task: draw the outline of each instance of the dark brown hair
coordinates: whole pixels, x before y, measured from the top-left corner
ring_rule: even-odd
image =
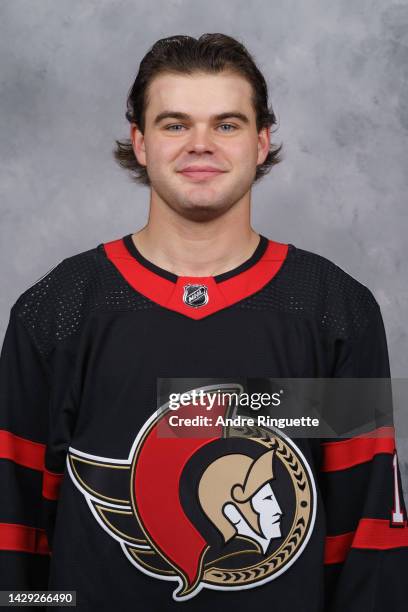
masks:
[[[175,74],[212,73],[216,74],[226,70],[244,76],[251,85],[253,91],[252,102],[256,115],[257,131],[277,123],[272,107],[268,108],[268,93],[266,81],[248,51],[238,40],[220,33],[209,33],[201,35],[198,39],[185,35],[177,35],[161,39],[154,44],[141,61],[138,74],[128,93],[126,118],[131,123],[136,123],[143,134],[145,127],[145,111],[148,100],[148,87],[152,80],[160,74],[169,73]],[[115,140],[117,146],[113,151],[114,157],[120,166],[130,171],[133,180],[144,185],[151,185],[146,168],[138,162],[134,152],[131,139],[121,141]],[[277,147],[271,146],[265,161],[257,166],[254,182],[269,172],[274,165],[282,161],[280,154],[283,144]]]

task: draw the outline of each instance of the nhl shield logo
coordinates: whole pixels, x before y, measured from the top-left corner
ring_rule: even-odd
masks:
[[[173,600],[182,601],[195,597],[203,588],[225,591],[255,588],[279,577],[298,559],[308,542],[314,526],[316,511],[316,489],[311,468],[299,447],[281,432],[269,427],[229,426],[212,429],[208,437],[192,438],[174,434],[171,417],[174,413],[167,402],[151,415],[139,431],[126,458],[100,457],[70,447],[67,459],[68,471],[75,485],[83,494],[94,517],[102,528],[116,541],[131,564],[151,578],[174,582]],[[202,387],[206,394],[218,389],[234,392],[240,389],[238,383]],[[234,416],[235,405],[216,406],[216,413],[225,416]],[[192,404],[179,408],[178,415],[191,417],[194,413]]]
[[[195,307],[199,307],[203,306],[209,302],[208,293],[208,288],[206,285],[194,284],[189,284],[184,286],[183,302],[189,306]]]

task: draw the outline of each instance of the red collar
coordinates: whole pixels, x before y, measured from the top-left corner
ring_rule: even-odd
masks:
[[[130,253],[125,244],[123,237],[103,244],[107,257],[131,286],[141,294],[161,306],[196,320],[201,319],[222,309],[226,308],[260,290],[275,276],[285,260],[288,250],[288,245],[269,240],[265,251],[258,261],[249,268],[227,279],[216,283],[213,276],[204,277],[176,276],[174,282],[149,269],[142,264]]]

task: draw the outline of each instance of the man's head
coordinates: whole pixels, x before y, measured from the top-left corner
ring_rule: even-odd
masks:
[[[159,198],[175,210],[192,219],[203,220],[222,214],[249,192],[251,185],[281,160],[279,156],[282,145],[275,149],[270,146],[270,129],[276,121],[273,111],[268,106],[266,82],[251,57],[242,44],[230,37],[220,34],[206,34],[197,39],[187,36],[174,36],[157,42],[141,62],[139,72],[128,96],[126,117],[131,124],[131,140],[123,142],[118,141],[114,155],[120,165],[130,170],[134,179],[139,183],[149,185]],[[196,174],[188,175],[182,172],[187,167],[211,167],[222,171],[201,176]]]
[[[198,497],[201,507],[208,518],[218,528],[226,543],[238,533],[245,534],[251,538],[251,531],[256,535],[269,540],[281,536],[280,523],[282,512],[270,483],[274,479],[273,466],[275,450],[269,450],[256,459],[241,453],[232,453],[221,456],[210,464],[204,472],[200,480],[198,490]]]

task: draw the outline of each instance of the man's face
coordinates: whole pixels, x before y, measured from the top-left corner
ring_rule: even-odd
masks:
[[[251,502],[254,509],[259,515],[260,526],[265,538],[271,539],[281,536],[280,523],[282,515],[282,512],[274,493],[270,483],[266,483],[252,498]]]
[[[197,73],[190,75],[161,74],[150,83],[145,119],[145,131],[144,135],[132,125],[131,133],[134,149],[139,163],[146,165],[152,191],[152,199],[158,198],[183,217],[198,221],[206,221],[219,216],[245,197],[249,198],[250,189],[255,177],[256,165],[264,162],[269,150],[270,129],[265,127],[258,135],[256,128],[256,116],[251,101],[251,86],[243,77],[224,72],[217,75]],[[221,172],[188,173],[182,171],[189,166],[195,168],[208,166]],[[169,116],[159,117],[169,111]],[[184,113],[183,117],[174,113]],[[243,116],[234,116],[237,112]]]

